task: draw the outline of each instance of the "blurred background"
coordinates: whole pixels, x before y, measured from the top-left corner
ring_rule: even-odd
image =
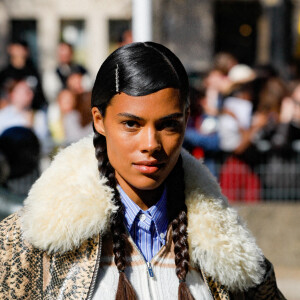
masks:
[[[49,165],[54,155],[62,148],[91,133],[90,93],[97,70],[108,54],[118,47],[131,42],[150,40],[164,44],[176,53],[186,67],[190,80],[191,115],[185,137],[184,147],[205,164],[215,176],[230,203],[238,209],[257,239],[265,254],[274,264],[279,286],[288,299],[300,299],[300,76],[300,0],[61,0],[0,0],[0,220],[20,208],[32,184]]]

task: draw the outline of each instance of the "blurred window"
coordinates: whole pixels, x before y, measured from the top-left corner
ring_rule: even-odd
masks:
[[[117,48],[123,44],[127,43],[126,41],[130,42],[131,26],[131,20],[124,20],[118,19],[120,20],[109,20],[109,49],[111,53],[113,51]]]
[[[257,38],[257,22],[262,10],[261,5],[258,0],[250,1],[235,1],[230,0],[226,1],[216,1],[214,9],[215,11],[215,52],[225,51],[234,54],[240,62],[252,65],[255,61],[256,56]]]
[[[37,21],[32,19],[27,19],[25,20],[20,19],[16,20],[11,20],[11,39],[9,40],[23,40],[27,42],[30,50],[30,55],[31,59],[35,65],[36,66],[38,66],[38,56],[37,35]]]

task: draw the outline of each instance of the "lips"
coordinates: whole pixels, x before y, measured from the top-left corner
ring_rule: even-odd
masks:
[[[141,161],[134,163],[133,164],[134,167],[139,171],[144,174],[152,174],[160,170],[165,164],[155,160],[156,161]]]

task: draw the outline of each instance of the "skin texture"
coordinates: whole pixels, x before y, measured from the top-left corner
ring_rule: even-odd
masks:
[[[116,172],[116,178],[121,187],[132,200],[144,210],[146,210],[158,201],[163,188],[163,183],[174,167],[180,154],[181,147],[183,140],[188,114],[185,110],[179,98],[179,90],[172,88],[166,88],[149,95],[135,97],[122,93],[115,95],[110,102],[103,117],[95,106],[92,111],[95,129],[106,137],[107,149],[109,160]]]

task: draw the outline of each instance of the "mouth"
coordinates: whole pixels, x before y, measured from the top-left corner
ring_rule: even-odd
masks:
[[[156,161],[141,161],[134,163],[133,164],[134,167],[139,171],[144,174],[151,174],[155,173],[164,167],[165,163],[160,162],[155,160]]]

